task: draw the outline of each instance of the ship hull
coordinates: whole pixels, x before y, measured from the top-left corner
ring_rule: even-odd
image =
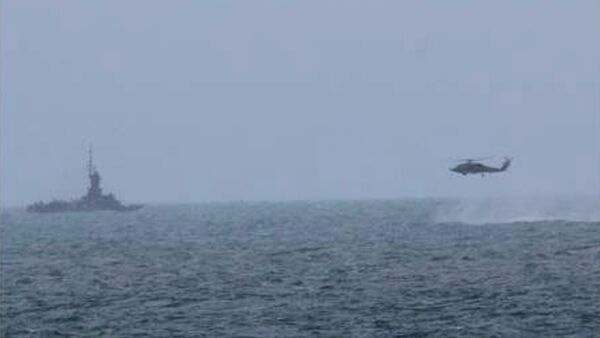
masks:
[[[79,203],[57,201],[47,203],[38,203],[28,206],[26,210],[33,213],[52,213],[75,212],[85,212],[104,211],[127,212],[133,211],[141,209],[144,206],[140,204],[128,205],[102,206],[96,205],[83,205]]]

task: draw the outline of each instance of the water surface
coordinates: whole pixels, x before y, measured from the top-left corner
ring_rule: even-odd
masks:
[[[254,203],[221,203],[174,206],[152,206],[130,213],[29,214],[17,209],[2,212],[1,245],[1,336],[6,337],[324,337],[594,337],[600,330],[600,221],[548,220],[470,224],[440,220],[451,214],[448,202],[432,200]]]

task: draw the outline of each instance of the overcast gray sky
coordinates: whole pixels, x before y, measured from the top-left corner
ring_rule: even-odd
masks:
[[[193,202],[221,200],[367,198],[599,193],[600,189],[600,1],[188,1],[40,1],[6,0],[1,2],[1,79],[0,194],[2,205],[21,205],[37,200],[78,197],[86,191],[85,160],[88,143],[93,142],[104,188],[126,202]],[[448,172],[453,157],[498,155],[488,163],[499,164],[504,154],[516,157],[510,172],[488,177],[461,177]]]

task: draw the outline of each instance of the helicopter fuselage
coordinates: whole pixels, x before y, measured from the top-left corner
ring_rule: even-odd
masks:
[[[449,170],[463,175],[474,174],[497,173],[505,171],[509,167],[511,162],[510,159],[506,159],[502,165],[502,166],[498,168],[485,165],[477,162],[469,161],[465,163],[460,164],[455,167]]]

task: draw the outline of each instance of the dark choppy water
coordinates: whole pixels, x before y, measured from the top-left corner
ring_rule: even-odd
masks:
[[[438,223],[449,210],[442,201],[408,201],[255,203],[208,204],[195,206],[150,207],[128,214],[102,212],[90,214],[33,215],[17,210],[2,213],[1,242],[1,336],[5,337],[103,336],[108,337],[598,337],[600,333],[600,222],[534,221],[476,225],[452,222]]]

